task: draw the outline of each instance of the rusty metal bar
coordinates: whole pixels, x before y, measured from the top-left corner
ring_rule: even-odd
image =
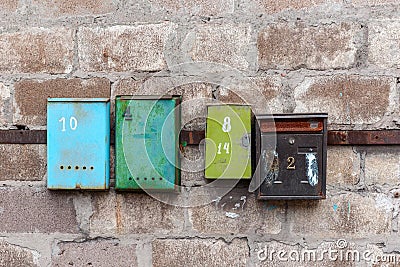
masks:
[[[0,130],[0,144],[46,144],[47,140],[47,135],[46,130]]]
[[[400,145],[400,130],[377,130],[373,131],[363,130],[355,130],[351,131],[328,131],[328,145]]]
[[[181,144],[194,145],[198,145],[202,139],[203,140],[205,137],[205,132],[204,130],[194,131],[190,131],[182,130],[180,134],[180,142]]]
[[[376,130],[372,131],[366,130],[351,130],[347,131],[328,131],[328,145],[400,145],[400,130]],[[0,130],[0,144],[46,144],[47,135],[45,130]],[[205,137],[205,130],[191,131],[182,130],[180,134],[180,143],[187,145],[198,145]],[[114,140],[112,133],[111,141],[112,145]]]

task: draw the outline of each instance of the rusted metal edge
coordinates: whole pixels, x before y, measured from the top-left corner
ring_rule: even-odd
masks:
[[[205,139],[205,130],[191,131],[182,130],[180,134],[180,143],[185,146],[186,145],[198,145],[204,139]]]
[[[400,130],[376,130],[372,131],[366,130],[351,130],[347,131],[328,131],[328,145],[400,145]],[[0,130],[0,144],[46,144],[47,140],[47,135],[46,130]],[[188,145],[198,145],[205,137],[205,130],[193,131],[182,130],[180,134],[180,143],[185,146]],[[112,145],[114,142],[113,133],[110,140]]]
[[[47,134],[46,130],[0,130],[0,144],[46,144],[47,136]]]
[[[400,145],[400,130],[376,130],[372,131],[364,130],[351,130],[347,131],[328,131],[328,145]]]

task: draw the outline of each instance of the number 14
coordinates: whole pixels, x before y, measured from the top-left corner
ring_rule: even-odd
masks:
[[[229,149],[230,143],[225,142],[223,148],[226,152],[226,154],[229,154]],[[217,154],[221,154],[222,143],[219,143],[218,148]]]

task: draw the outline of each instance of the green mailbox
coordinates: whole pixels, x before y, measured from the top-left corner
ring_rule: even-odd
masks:
[[[179,138],[180,124],[180,108],[181,96],[116,96],[115,124],[115,150],[116,156],[115,173],[116,179],[115,188],[119,190],[147,190],[176,191],[180,182]]]
[[[210,179],[252,179],[252,122],[253,118],[250,106],[237,104],[226,105],[211,105],[207,106],[206,137],[206,143],[205,178]]]

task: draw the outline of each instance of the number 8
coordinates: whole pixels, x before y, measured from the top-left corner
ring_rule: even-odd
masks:
[[[230,132],[231,130],[230,117],[225,117],[224,120],[224,122],[222,126],[222,131],[225,132]]]

